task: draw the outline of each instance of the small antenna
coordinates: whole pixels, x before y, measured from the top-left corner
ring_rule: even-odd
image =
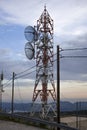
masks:
[[[46,4],[45,2],[44,9],[46,12]]]

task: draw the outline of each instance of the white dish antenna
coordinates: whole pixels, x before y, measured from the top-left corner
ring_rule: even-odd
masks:
[[[26,56],[30,61],[34,56],[34,52],[35,52],[33,47],[31,43],[29,42],[28,41],[25,45],[25,52]]]
[[[38,40],[38,35],[36,30],[34,30],[36,29],[31,26],[27,26],[25,29],[24,34],[25,34],[25,38],[30,42],[34,42]]]

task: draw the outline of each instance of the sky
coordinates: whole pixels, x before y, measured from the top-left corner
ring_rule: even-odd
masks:
[[[24,33],[25,28],[29,25],[33,26],[37,24],[37,21],[42,13],[44,9],[44,5],[46,5],[46,7],[51,17],[54,21],[54,53],[56,53],[56,46],[59,45],[61,49],[82,48],[87,48],[87,0],[47,0],[42,0],[44,1],[39,0],[35,1],[36,0],[29,1],[31,0],[0,0],[0,71],[1,73],[3,69],[4,77],[4,83],[6,83],[11,77],[12,79],[12,73],[14,72],[17,74],[35,65],[35,61],[33,60],[28,60],[25,54],[24,48],[27,41],[25,38]],[[64,100],[71,100],[69,101],[78,100],[87,100],[86,91],[87,93],[87,58],[61,58],[60,61],[60,68],[61,90],[61,99]],[[15,85],[18,86],[14,89],[16,90],[19,85],[19,91],[18,91],[21,98],[24,98],[21,100],[27,101],[31,101],[32,99],[32,95],[34,86],[35,76],[35,72],[30,75],[25,77],[25,79],[16,79],[19,81],[16,81]],[[81,50],[79,51],[64,51],[60,52],[61,57],[62,56],[83,55],[87,55],[87,50]],[[6,90],[3,94],[3,100],[10,100],[11,92],[11,84],[3,88]],[[56,83],[56,61],[54,64],[54,73],[55,85]],[[18,101],[17,90],[15,96]]]

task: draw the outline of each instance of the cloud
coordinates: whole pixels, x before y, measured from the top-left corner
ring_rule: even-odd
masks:
[[[6,48],[2,49],[4,48],[1,49],[0,47],[0,71],[1,73],[3,69],[4,77],[4,79],[10,79],[12,78],[12,74],[14,71],[17,75],[18,74],[24,71],[27,70],[27,71],[26,72],[19,75],[18,75],[19,79],[21,75],[23,79],[24,77],[24,79],[28,77],[31,79],[34,78],[33,73],[26,75],[26,73],[31,73],[29,72],[33,71],[33,67],[31,70],[28,70],[30,68],[35,65],[35,62],[33,60],[31,61],[28,60],[23,52],[17,53],[14,52],[10,49]],[[23,75],[25,76],[22,76]]]
[[[12,23],[20,24],[24,25],[29,24],[35,24],[34,21],[36,21],[39,17],[41,14],[43,10],[43,7],[45,3],[45,1],[41,2],[40,0],[36,1],[32,0],[32,2],[31,2],[27,0],[24,1],[18,0],[13,1],[9,0],[8,1],[4,0],[2,1],[0,1],[0,7],[2,11],[3,16],[3,20],[4,20],[9,23],[9,22]],[[85,0],[84,1],[80,1],[76,2],[75,0],[71,1],[67,0],[66,1],[62,0],[62,1],[53,0],[49,1],[50,0],[46,1],[48,10],[49,10],[50,14],[52,13],[53,18],[55,22],[56,32],[60,32],[58,30],[62,31],[61,30],[62,28],[67,25],[72,23],[73,22],[78,19],[79,20],[81,20],[83,15],[85,15],[84,17],[86,16],[87,10],[87,5],[86,7],[87,3]]]
[[[56,53],[56,45],[58,45],[59,44],[61,48],[67,48],[86,47],[87,45],[87,29],[86,31],[87,25],[87,20],[86,16],[87,12],[87,1],[85,0],[81,1],[83,0],[75,1],[77,0],[65,0],[67,1],[61,0],[62,1],[58,0],[44,1],[43,2],[40,0],[35,1],[33,0],[31,2],[28,0],[23,1],[19,0],[11,1],[13,0],[7,0],[9,1],[3,0],[4,1],[1,0],[0,3],[0,13],[1,23],[6,24],[6,28],[9,24],[13,25],[17,25],[17,27],[14,32],[7,30],[7,33],[4,30],[4,34],[8,34],[6,38],[9,37],[8,45],[11,50],[11,52],[7,54],[5,55],[4,50],[2,51],[4,55],[3,54],[4,63],[2,62],[6,68],[6,66],[5,64],[12,67],[9,67],[9,72],[16,71],[16,72],[20,72],[20,70],[24,70],[25,66],[24,67],[25,63],[27,67],[28,64],[31,65],[35,63],[33,61],[29,62],[25,57],[23,52],[24,51],[24,43],[23,45],[22,42],[25,42],[23,36],[24,34],[19,35],[21,34],[19,33],[23,31],[25,25],[33,25],[37,24],[37,20],[43,11],[44,9],[44,5],[46,2],[48,12],[53,19],[54,21],[54,26],[55,42],[54,40],[55,51]],[[72,78],[72,79],[78,77],[81,79],[81,75],[87,74],[86,73],[87,68],[86,65],[86,60],[76,59],[61,59],[61,72],[63,75],[63,79]],[[81,52],[69,52],[61,54],[63,55],[78,55],[86,55],[86,51],[84,51],[84,53],[80,51]],[[18,26],[19,24],[22,28],[23,26],[22,31]],[[17,64],[17,59],[20,66],[19,68]],[[6,59],[7,57],[9,62],[8,64],[6,60]],[[17,50],[21,50],[22,49],[23,51],[19,51]],[[11,27],[9,28],[8,26],[8,29],[11,29]],[[5,41],[2,43],[5,44]],[[12,25],[13,30],[14,30],[13,26]],[[17,30],[21,30],[20,32]],[[11,37],[11,41],[10,39]],[[75,73],[75,77],[74,75]]]
[[[31,72],[34,70],[35,70],[35,68],[30,70],[27,69],[32,68],[30,67],[34,66],[34,62],[32,61],[33,62],[29,62],[27,59],[26,61],[20,60],[16,61],[18,60],[12,60],[14,61],[11,60],[7,60],[9,61],[4,61],[0,62],[0,71],[1,73],[3,69],[4,77],[4,79],[8,79],[8,80],[12,78],[12,73],[15,72],[17,79],[21,79],[20,78],[24,79],[28,78],[31,79],[35,79],[35,72]],[[20,73],[23,72],[25,73]],[[25,71],[26,70],[28,71]]]
[[[76,80],[78,81],[74,80],[65,80],[61,81],[60,85],[61,83],[60,88],[61,90],[60,91],[61,95],[60,93],[61,97],[61,99],[65,101],[74,101],[72,102],[79,101],[86,101],[87,99],[86,99],[87,85],[87,81],[82,81]]]
[[[10,50],[6,48],[2,48],[1,50],[0,48],[0,58],[3,56],[8,56],[6,55],[10,54]]]
[[[26,87],[29,88],[27,87],[31,88],[34,87],[34,80],[32,79],[27,78],[25,79],[20,79],[22,78],[15,80],[15,86],[19,85],[21,87]]]
[[[87,57],[85,58],[60,58],[60,68],[61,80],[77,80],[86,81],[87,79]],[[78,35],[70,37],[69,33],[68,36],[66,35],[61,36],[61,40],[64,36],[64,40],[63,38],[62,43],[60,41],[60,48],[64,49],[65,51],[60,51],[60,57],[63,56],[61,57],[66,56],[64,57],[71,56],[87,56],[87,33],[83,33],[85,34],[80,34],[77,36]],[[70,50],[70,51],[68,50],[67,52],[66,49],[75,49],[77,48],[83,48],[83,50]],[[55,72],[54,72],[55,74],[53,75],[56,75],[56,62],[55,65]],[[56,57],[55,58],[56,60]],[[56,76],[55,77],[56,79]]]
[[[3,20],[7,22],[5,23],[9,23],[20,24],[25,25],[29,23],[30,21],[30,24],[32,20],[33,22],[34,17],[38,11],[36,8],[36,11],[34,7],[37,7],[37,2],[34,1],[30,2],[27,0],[23,1],[19,0],[15,0],[15,1],[8,0],[8,2],[4,0],[5,1],[1,1],[0,3],[0,7],[2,11],[3,16]],[[33,10],[33,15],[31,15],[32,13]]]
[[[14,88],[15,86],[14,90],[15,90],[14,94],[14,98],[15,102],[20,102],[24,101],[25,102],[29,102],[30,101],[31,103],[32,99],[32,96],[33,92],[34,84],[33,80],[27,79],[15,79],[14,84]],[[3,89],[6,91],[3,93],[3,101],[8,101],[6,102],[10,101],[9,102],[11,101],[12,91],[12,81],[10,82],[8,82],[8,80],[5,80],[6,84],[7,82],[10,84],[6,85],[8,84],[5,85]]]

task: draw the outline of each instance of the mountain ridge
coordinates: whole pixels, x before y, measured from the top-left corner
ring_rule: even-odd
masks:
[[[66,112],[69,111],[75,111],[77,108],[75,107],[77,107],[76,103],[77,105],[76,101],[75,103],[73,103],[66,101],[61,101],[60,104],[60,108],[61,112],[66,111]],[[26,111],[30,112],[32,107],[32,103],[14,103],[14,111]],[[11,103],[7,102],[3,102],[2,105],[2,110],[7,112],[11,111]],[[78,102],[78,111],[79,110],[87,110],[87,102]],[[39,107],[36,109],[37,111],[40,110],[41,106],[41,104],[36,103],[35,105]],[[52,108],[56,108],[55,105],[56,107],[56,103],[48,103],[54,107]]]

